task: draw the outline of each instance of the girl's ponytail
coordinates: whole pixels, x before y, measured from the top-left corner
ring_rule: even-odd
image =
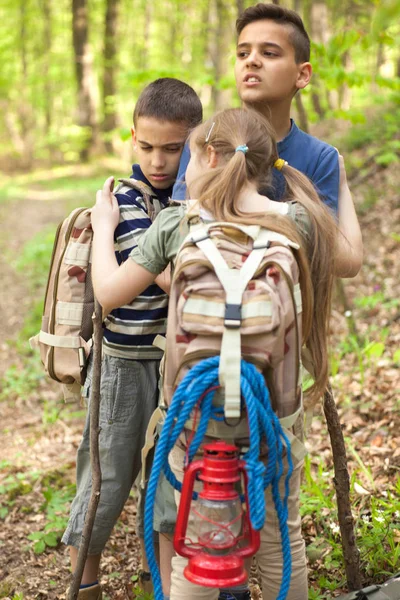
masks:
[[[191,135],[192,142],[197,148],[199,153],[204,155],[207,146],[211,146],[221,160],[219,164],[211,170],[202,174],[196,183],[200,192],[197,197],[201,205],[218,220],[228,221],[236,217],[243,216],[238,207],[238,199],[242,190],[249,181],[258,183],[262,185],[268,182],[270,157],[274,151],[274,133],[269,123],[258,113],[252,110],[236,109],[229,109],[219,113],[195,129]]]

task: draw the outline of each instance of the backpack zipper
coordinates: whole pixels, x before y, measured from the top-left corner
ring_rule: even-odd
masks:
[[[49,333],[54,334],[55,322],[55,318],[57,295],[57,290],[58,284],[61,265],[67,248],[67,242],[73,228],[79,215],[87,209],[82,207],[81,209],[77,209],[73,219],[70,223],[65,233],[64,239],[65,241],[65,246],[63,251],[60,257],[59,264],[55,277],[54,285],[53,290],[53,306],[52,311],[49,322]],[[55,374],[54,369],[54,346],[50,347],[48,362],[48,369],[50,377],[55,380],[61,383],[61,382]],[[59,230],[62,224],[61,223],[57,232],[59,235]]]

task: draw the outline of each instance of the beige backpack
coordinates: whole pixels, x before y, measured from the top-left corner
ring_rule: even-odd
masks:
[[[87,360],[90,352],[93,329],[92,318],[94,307],[94,299],[91,275],[91,254],[93,234],[90,217],[92,209],[84,208],[77,208],[60,224],[56,232],[45,295],[41,329],[37,335],[30,339],[31,347],[39,348],[42,362],[48,376],[63,385],[64,396],[66,400],[79,398],[81,385],[83,385],[86,375]],[[114,192],[122,194],[132,188],[140,192],[146,205],[149,216],[153,220],[161,207],[157,204],[158,200],[152,198],[152,191],[145,183],[132,179],[122,179]]]
[[[302,304],[299,283],[299,271],[294,250],[298,245],[280,234],[255,226],[244,226],[230,223],[202,222],[198,216],[195,225],[190,221],[190,231],[176,256],[169,304],[164,387],[165,402],[168,406],[178,385],[190,368],[203,359],[220,354],[219,381],[222,389],[219,394],[219,402],[223,403],[226,422],[210,421],[207,432],[208,436],[226,439],[248,438],[247,418],[241,405],[240,388],[240,364],[241,358],[254,364],[263,375],[270,391],[273,409],[293,442],[292,428],[302,414],[300,353],[302,344],[301,323]],[[185,425],[190,430],[193,426],[193,419]],[[302,450],[293,448],[295,454],[301,454]]]

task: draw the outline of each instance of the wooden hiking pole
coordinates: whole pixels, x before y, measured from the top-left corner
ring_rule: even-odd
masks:
[[[92,479],[92,489],[84,524],[81,540],[78,553],[76,568],[72,576],[72,580],[68,596],[68,600],[76,600],[78,596],[80,586],[83,572],[86,561],[95,517],[100,497],[101,485],[101,470],[99,454],[98,438],[100,433],[99,422],[100,394],[101,367],[102,345],[102,308],[95,298],[95,310],[93,318],[93,371],[90,402],[90,452]]]
[[[348,587],[350,591],[358,590],[362,587],[360,569],[360,560],[359,551],[356,542],[354,528],[354,522],[351,510],[350,497],[350,479],[348,470],[345,443],[340,421],[331,386],[329,384],[324,396],[324,401],[323,405],[331,443],[334,467],[334,483],[336,491],[338,512],[338,518],[341,536],[347,583]]]

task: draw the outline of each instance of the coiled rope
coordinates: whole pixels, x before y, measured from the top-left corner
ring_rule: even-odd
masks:
[[[253,529],[262,530],[266,516],[264,491],[270,484],[275,508],[278,518],[282,544],[283,564],[282,581],[277,600],[285,600],[290,586],[292,565],[288,526],[288,507],[289,483],[293,468],[289,441],[282,428],[278,419],[271,406],[269,392],[263,377],[251,363],[241,360],[241,394],[247,409],[250,445],[243,458],[246,464],[248,479],[249,516]],[[153,581],[155,600],[163,600],[162,584],[154,550],[153,533],[154,506],[158,482],[162,469],[168,481],[180,492],[183,485],[176,479],[168,463],[168,455],[177,441],[192,413],[200,401],[201,414],[197,430],[188,449],[189,462],[193,459],[205,436],[209,420],[213,418],[220,420],[220,411],[213,406],[214,393],[219,386],[219,355],[201,361],[188,372],[176,390],[166,416],[161,434],[156,447],[155,455],[146,493],[144,517],[144,540],[146,553]],[[282,500],[279,491],[279,483],[283,473],[283,455],[286,448],[288,467],[284,483],[284,495]],[[261,440],[265,441],[267,452],[267,464],[259,460]],[[193,492],[193,499],[197,499],[197,493]]]

